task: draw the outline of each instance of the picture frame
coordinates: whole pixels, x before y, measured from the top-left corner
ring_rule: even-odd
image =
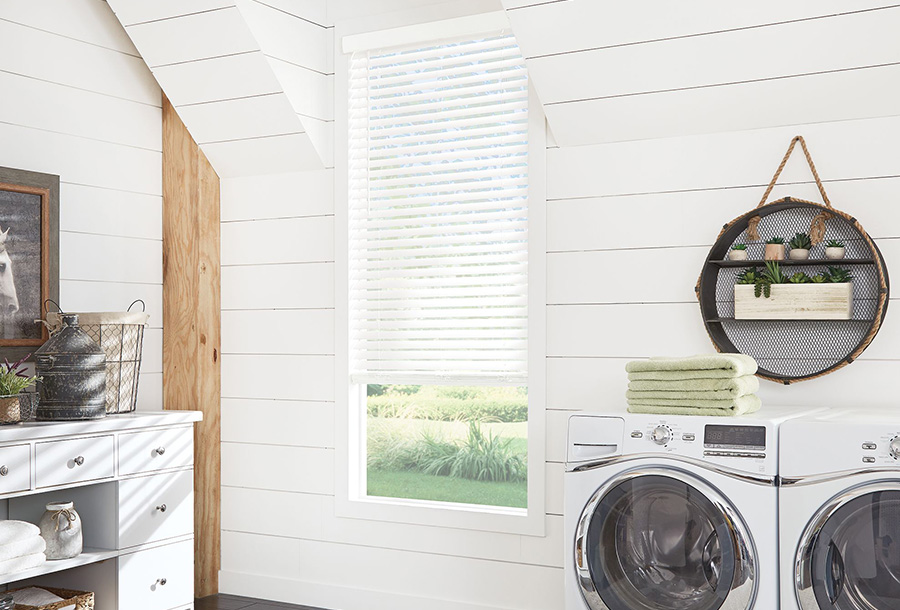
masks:
[[[0,167],[0,358],[14,362],[34,352],[49,338],[47,327],[38,321],[44,317],[44,304],[49,300],[59,303],[59,176],[12,168]]]

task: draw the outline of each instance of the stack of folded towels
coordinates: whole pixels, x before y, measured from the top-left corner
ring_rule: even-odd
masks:
[[[679,358],[656,358],[630,362],[626,365],[629,381],[629,388],[626,394],[629,412],[638,413],[736,416],[756,412],[761,406],[760,400],[755,393],[760,386],[756,376],[757,364],[753,358],[742,354],[710,354]]]
[[[0,523],[0,574],[4,575],[37,567],[43,564],[46,560],[45,554],[46,544],[37,526],[23,521],[3,520]]]

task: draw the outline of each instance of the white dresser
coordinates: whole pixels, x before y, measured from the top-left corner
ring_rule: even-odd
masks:
[[[38,523],[47,501],[72,500],[83,521],[84,553],[73,559],[47,562],[39,568],[0,576],[0,584],[13,588],[32,584],[95,591],[97,610],[192,610],[194,577],[193,426],[203,415],[194,411],[160,411],[119,415],[88,422],[33,423],[0,427],[0,517]]]

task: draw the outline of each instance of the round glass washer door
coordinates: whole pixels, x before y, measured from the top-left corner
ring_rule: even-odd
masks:
[[[870,484],[850,491],[830,502],[810,523],[802,539],[796,566],[796,579],[798,600],[803,610],[894,610],[900,608],[900,483]]]
[[[583,597],[592,610],[749,610],[756,592],[755,552],[745,526],[735,510],[721,494],[695,477],[677,470],[654,469],[626,473],[600,488],[587,504],[578,524],[575,543],[575,565]]]

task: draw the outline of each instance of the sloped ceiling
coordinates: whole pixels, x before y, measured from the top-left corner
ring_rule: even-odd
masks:
[[[221,177],[228,177],[307,170],[333,166],[333,30],[328,24],[324,0],[118,0],[107,0],[194,139]]]

